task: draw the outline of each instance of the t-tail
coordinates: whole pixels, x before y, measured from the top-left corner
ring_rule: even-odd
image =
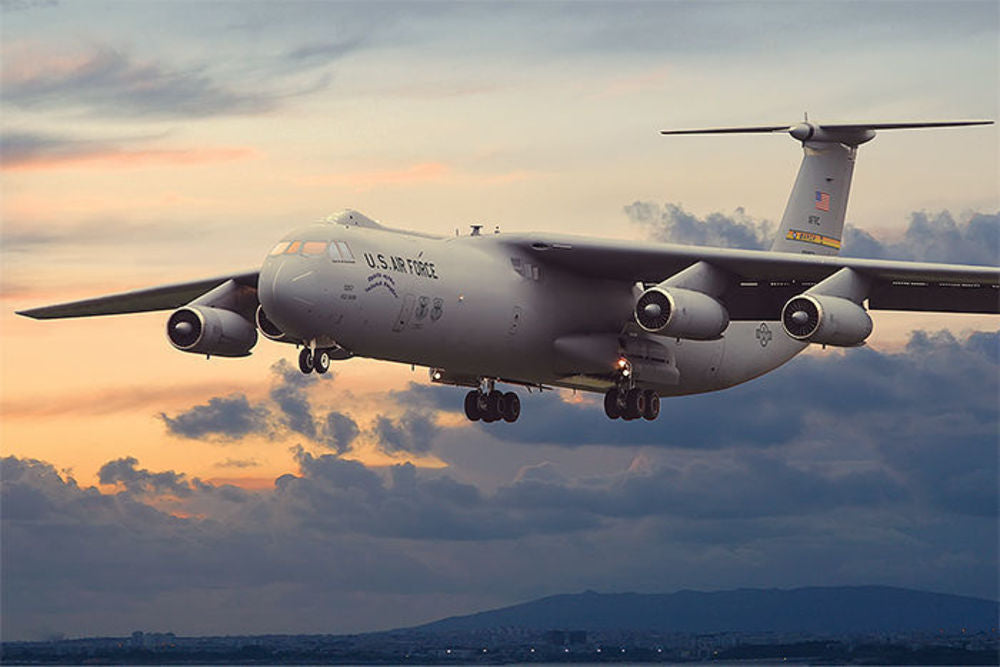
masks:
[[[862,123],[840,124],[813,123],[806,121],[793,125],[714,128],[687,130],[665,130],[660,134],[714,134],[786,132],[802,143],[804,156],[772,246],[773,251],[807,254],[836,255],[840,252],[847,205],[858,146],[874,139],[877,130],[960,126],[993,124],[993,120],[910,122],[867,124]]]

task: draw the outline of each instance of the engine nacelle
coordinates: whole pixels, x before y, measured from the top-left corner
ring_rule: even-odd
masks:
[[[719,338],[729,323],[729,314],[723,305],[713,297],[701,292],[682,288],[656,286],[645,291],[637,301],[635,309],[635,318],[640,327],[647,331],[680,338],[699,340],[710,340]]]
[[[872,333],[873,324],[871,318],[863,307],[848,299],[826,295],[805,293],[792,298],[783,307],[781,318],[784,329],[789,336],[798,340],[836,346],[851,347],[859,345]]]
[[[181,351],[228,357],[240,357],[249,355],[257,340],[257,331],[254,325],[237,313],[219,308],[197,305],[190,305],[181,308],[172,313],[167,324],[167,335],[172,345]]]
[[[268,339],[280,342],[294,342],[294,339],[288,336],[269,319],[264,311],[262,306],[258,305],[255,316],[257,326],[262,334]]]

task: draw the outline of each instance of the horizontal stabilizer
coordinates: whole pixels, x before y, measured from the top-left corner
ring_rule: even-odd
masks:
[[[720,134],[788,132],[797,139],[804,140],[811,137],[800,137],[799,134],[808,134],[810,129],[814,132],[818,130],[834,132],[860,133],[871,130],[934,128],[993,124],[993,120],[959,120],[957,121],[935,121],[872,123],[814,123],[807,121],[791,124],[759,126],[746,126],[672,130],[661,130],[662,135]]]

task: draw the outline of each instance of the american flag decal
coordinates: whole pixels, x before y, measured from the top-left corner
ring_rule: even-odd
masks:
[[[822,211],[828,212],[830,208],[830,194],[820,191],[815,191],[815,209]]]

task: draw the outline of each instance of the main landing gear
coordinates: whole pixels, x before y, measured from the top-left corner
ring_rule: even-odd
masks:
[[[611,419],[632,420],[642,418],[650,421],[654,420],[659,416],[660,406],[660,399],[657,393],[651,390],[644,390],[637,388],[626,389],[622,387],[614,387],[605,393],[604,406],[606,415]]]
[[[517,421],[520,414],[520,401],[518,395],[513,392],[502,392],[494,388],[494,381],[489,381],[486,387],[469,391],[464,400],[465,414],[470,421],[476,421],[481,420],[488,423],[503,420],[510,423]]]
[[[331,357],[329,351],[325,349],[319,349],[313,350],[309,347],[305,347],[300,351],[299,358],[299,368],[302,373],[308,374],[314,371],[319,374],[324,374],[329,370],[331,362]]]
[[[660,408],[660,397],[655,391],[641,389],[635,386],[631,365],[624,357],[618,363],[618,374],[616,385],[607,391],[604,398],[604,406],[606,415],[611,419],[633,420],[643,418],[649,421],[653,421],[659,416]]]

